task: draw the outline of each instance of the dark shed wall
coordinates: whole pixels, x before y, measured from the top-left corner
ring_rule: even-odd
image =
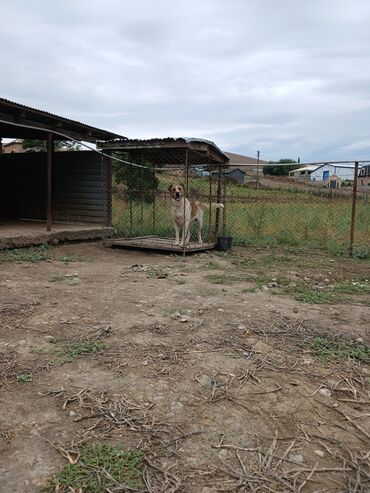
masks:
[[[55,153],[53,183],[53,220],[63,222],[89,222],[102,224],[107,222],[107,191],[105,187],[104,173],[102,167],[102,159],[100,155],[94,152],[84,151],[77,151],[75,152],[63,152]]]
[[[46,154],[41,155],[37,153],[17,153],[12,154],[0,154],[0,184],[1,202],[0,213],[2,218],[18,218],[44,220],[46,212]]]
[[[94,152],[78,151],[74,152],[58,152],[53,154],[52,195],[53,201],[52,206],[53,222],[87,222],[103,224],[109,223],[109,213],[110,193],[106,178],[110,162],[106,160],[102,161],[101,156]],[[0,154],[0,216],[4,218],[18,218],[46,220],[46,153],[22,153],[20,154]]]

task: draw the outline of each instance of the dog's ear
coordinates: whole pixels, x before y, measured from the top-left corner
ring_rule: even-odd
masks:
[[[172,184],[168,187],[168,191],[171,192],[172,190],[173,185]]]
[[[185,192],[185,185],[182,183],[178,184],[181,186],[184,192]]]

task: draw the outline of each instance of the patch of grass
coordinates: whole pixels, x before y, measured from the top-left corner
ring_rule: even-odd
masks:
[[[336,283],[333,289],[334,289],[335,292],[349,294],[370,294],[370,286],[369,281],[366,280],[362,281],[357,281]]]
[[[57,351],[57,355],[61,358],[61,362],[62,364],[71,362],[78,358],[87,354],[96,353],[109,349],[110,346],[108,344],[98,341],[90,342],[92,341],[78,341],[65,344]]]
[[[18,376],[17,375],[17,380],[24,383],[31,382],[33,381],[33,377],[32,374],[28,373],[24,374],[22,374]]]
[[[284,292],[293,294],[294,298],[298,301],[300,301],[311,304],[329,304],[334,302],[333,298],[332,293],[324,289],[320,290],[315,289],[311,286],[302,284],[300,284],[294,287],[290,287],[289,285],[284,288]]]
[[[37,262],[51,260],[52,256],[51,246],[47,244],[43,244],[42,246],[36,247],[23,248],[8,250],[0,253],[0,263],[9,263],[14,262],[18,263],[25,262]]]
[[[0,263],[8,263],[35,262],[48,261],[55,260],[67,263],[71,262],[82,261],[86,260],[86,258],[81,256],[76,255],[60,256],[55,257],[53,253],[53,247],[46,243],[42,244],[42,245],[35,247],[20,248],[7,250],[0,252]]]
[[[311,304],[326,304],[350,302],[351,298],[343,295],[363,295],[370,294],[370,285],[367,279],[362,279],[364,280],[338,282],[333,285],[320,287],[312,285],[308,283],[300,283],[294,286],[286,283],[283,288],[283,291],[288,294],[292,294],[297,301],[302,301]],[[368,304],[367,300],[358,300],[362,304]],[[280,279],[278,283],[282,282]]]
[[[352,358],[364,362],[369,362],[370,358],[370,346],[363,343],[344,341],[338,338],[320,337],[316,337],[309,345],[311,351],[325,361],[331,358]]]
[[[123,449],[102,444],[97,445],[84,445],[80,450],[80,457],[78,463],[65,465],[58,474],[56,474],[44,491],[51,493],[57,491],[60,493],[68,493],[72,491],[79,491],[89,493],[104,493],[108,491],[126,491],[126,489],[140,489],[144,486],[143,479],[143,463],[144,455],[141,450],[129,449]]]
[[[235,282],[241,281],[240,280],[240,278],[236,276],[229,275],[223,274],[211,274],[207,276],[207,279],[210,283],[215,284],[225,284],[229,285]]]

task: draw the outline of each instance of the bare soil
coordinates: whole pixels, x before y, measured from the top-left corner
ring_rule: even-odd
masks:
[[[186,257],[105,248],[97,243],[58,246],[53,249],[58,257],[81,256],[84,260],[76,262],[0,263],[0,491],[35,493],[71,458],[79,443],[84,441],[142,448],[146,454],[145,491],[188,492],[248,491],[263,492],[364,492],[370,490],[369,447],[370,439],[369,364],[350,359],[324,361],[313,355],[308,343],[316,337],[329,335],[369,343],[370,302],[363,296],[354,296],[338,305],[314,305],[296,301],[291,294],[276,294],[275,280],[282,276],[293,282],[305,278],[317,284],[370,276],[369,262],[331,257],[323,253],[298,254],[241,249],[222,256],[210,253]],[[103,349],[66,361],[62,353],[70,342],[100,343]],[[273,283],[262,286],[256,281],[262,276]]]

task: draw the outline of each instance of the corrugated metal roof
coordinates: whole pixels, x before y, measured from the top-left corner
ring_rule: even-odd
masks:
[[[126,139],[126,137],[112,132],[108,131],[74,120],[67,118],[42,110],[29,106],[0,97],[0,110],[6,111],[6,107],[17,109],[21,109],[33,112],[38,115],[43,116],[54,119],[57,119],[71,125],[76,125],[105,135],[110,139],[115,138]]]

